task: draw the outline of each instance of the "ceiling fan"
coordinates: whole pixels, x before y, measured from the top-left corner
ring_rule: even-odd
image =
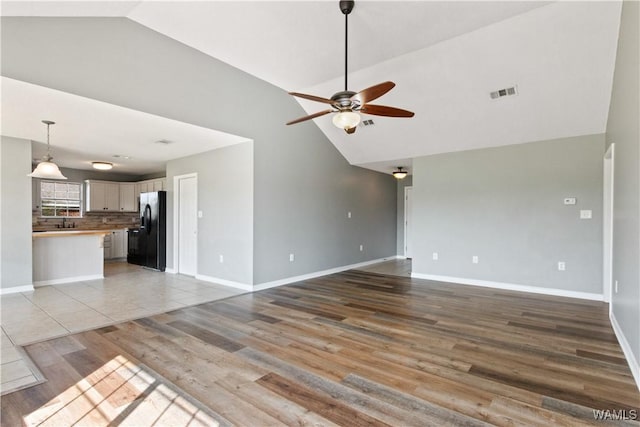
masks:
[[[334,94],[330,99],[296,92],[289,92],[290,95],[331,105],[332,108],[288,122],[287,125],[295,124],[331,113],[337,113],[333,118],[333,122],[337,127],[345,130],[347,134],[353,134],[360,121],[360,113],[382,116],[395,117],[414,117],[413,112],[393,107],[369,104],[367,103],[374,100],[389,92],[396,84],[390,81],[378,84],[358,92],[349,91],[347,86],[348,60],[348,16],[354,8],[354,0],[340,0],[339,5],[340,9],[345,16],[345,90]]]

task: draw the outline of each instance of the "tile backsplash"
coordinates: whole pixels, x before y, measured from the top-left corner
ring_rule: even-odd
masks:
[[[139,227],[139,214],[136,212],[113,212],[105,213],[101,212],[97,213],[87,212],[80,218],[66,218],[66,227],[75,223],[75,229],[84,230],[118,229],[125,228],[134,228]],[[63,218],[44,218],[39,216],[39,212],[33,212],[32,217],[32,229],[35,231],[44,231],[59,230],[63,222]]]

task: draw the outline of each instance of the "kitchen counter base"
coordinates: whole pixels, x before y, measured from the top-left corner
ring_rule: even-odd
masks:
[[[95,231],[91,233],[83,232],[33,233],[33,281],[34,287],[90,280],[102,279],[104,275],[103,246],[104,235],[108,232],[100,231]]]

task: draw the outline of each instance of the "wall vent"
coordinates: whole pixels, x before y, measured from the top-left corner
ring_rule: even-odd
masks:
[[[362,126],[373,126],[375,124],[373,120],[371,119],[367,119],[362,121]]]
[[[517,95],[517,86],[512,86],[514,87],[510,87],[491,92],[490,94],[490,98],[493,99],[498,99],[503,97]]]

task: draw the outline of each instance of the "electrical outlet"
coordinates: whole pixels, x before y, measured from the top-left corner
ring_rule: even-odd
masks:
[[[102,221],[105,225],[107,223],[107,219],[108,218],[104,217],[103,216]]]
[[[203,218],[203,212],[202,210],[198,210],[197,214],[198,218]]]
[[[618,282],[619,281],[615,280],[614,285],[614,290],[617,295],[618,292]]]
[[[557,267],[559,271],[564,271],[566,270],[566,266],[565,262],[561,262],[563,261],[559,262],[558,261]]]
[[[224,258],[222,254],[220,255],[219,256],[219,262],[222,263],[224,262]]]
[[[590,210],[580,210],[580,219],[591,219],[592,217],[592,211]]]
[[[290,254],[289,255],[289,260],[290,262],[294,262],[295,258],[294,254],[292,253]]]
[[[478,264],[479,260],[478,256],[474,255],[473,257],[472,255],[472,263],[477,264]]]
[[[433,252],[432,255],[432,260],[438,260],[439,258],[439,254],[437,252]]]
[[[572,197],[570,198],[564,198],[564,205],[575,205],[576,203],[576,198]]]
[[[359,247],[359,249],[362,253],[363,249],[363,247],[362,243]]]
[[[350,212],[347,213],[347,218],[351,218],[352,217],[352,213]]]

